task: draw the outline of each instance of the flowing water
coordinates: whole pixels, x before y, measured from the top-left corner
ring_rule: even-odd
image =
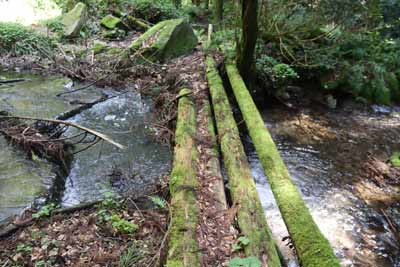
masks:
[[[171,157],[169,148],[162,146],[153,139],[149,133],[150,102],[134,92],[129,92],[100,103],[70,119],[79,124],[106,134],[115,141],[125,145],[126,149],[122,150],[105,143],[101,143],[75,155],[70,165],[70,171],[66,177],[58,177],[57,168],[53,165],[37,158],[30,159],[24,152],[10,145],[1,136],[0,141],[1,152],[0,157],[0,221],[12,215],[17,214],[51,189],[57,178],[64,183],[64,190],[60,193],[62,206],[69,206],[83,202],[101,199],[105,191],[128,192],[133,195],[141,193],[152,184],[156,183],[161,176],[169,170]],[[118,93],[117,91],[94,88],[76,93],[57,97],[56,95],[71,86],[71,81],[67,79],[58,77],[42,77],[33,75],[10,73],[3,73],[4,78],[25,78],[24,82],[9,84],[0,86],[0,110],[5,110],[13,114],[43,118],[53,118],[62,112],[70,110],[83,103],[93,101],[104,95],[112,96]],[[75,151],[82,149],[87,145],[76,145]],[[66,132],[66,136],[74,134],[74,130],[70,129]]]
[[[400,244],[384,214],[400,226],[400,208],[398,187],[390,191],[387,187],[377,192],[368,190],[370,183],[361,172],[361,167],[370,154],[379,158],[386,158],[393,151],[400,150],[398,139],[400,132],[400,114],[398,109],[389,110],[382,107],[375,107],[375,111],[354,111],[350,108],[342,108],[338,111],[318,111],[311,109],[298,113],[275,107],[263,113],[264,120],[275,140],[294,182],[298,187],[317,224],[332,245],[343,266],[372,267],[400,267]],[[269,224],[277,241],[289,263],[290,267],[298,266],[294,254],[282,239],[288,234],[258,158],[247,136],[246,140],[251,167]],[[394,198],[374,201],[376,197],[393,194]]]

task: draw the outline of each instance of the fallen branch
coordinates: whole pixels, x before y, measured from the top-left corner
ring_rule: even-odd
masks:
[[[75,128],[86,132],[115,146],[121,149],[122,149],[126,148],[124,146],[114,141],[106,135],[98,132],[94,130],[88,128],[72,122],[54,119],[47,119],[39,118],[24,116],[0,116],[0,120],[1,118],[8,119],[14,119],[27,120],[40,121],[52,123],[61,125],[70,126]]]
[[[0,80],[0,84],[6,84],[13,83],[22,82],[26,80],[22,78],[18,78],[18,79],[2,80]]]
[[[104,96],[92,102],[88,103],[86,103],[78,107],[68,111],[62,113],[55,118],[58,120],[63,120],[63,121],[71,118],[85,110],[92,108],[95,105],[119,96],[125,94],[129,92],[130,91],[126,91],[121,93],[120,93],[113,96],[107,97]]]

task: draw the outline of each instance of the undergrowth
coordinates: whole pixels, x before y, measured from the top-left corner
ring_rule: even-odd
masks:
[[[40,34],[22,25],[17,23],[5,22],[0,22],[0,55],[4,55],[19,56],[28,54],[31,55],[51,55],[54,47],[53,39]]]

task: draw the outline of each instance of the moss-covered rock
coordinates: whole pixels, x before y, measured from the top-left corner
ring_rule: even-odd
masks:
[[[87,14],[87,7],[84,3],[79,2],[71,11],[64,15],[62,19],[62,23],[64,27],[64,35],[67,37],[73,37],[77,36],[82,28],[86,22],[88,17]]]
[[[116,17],[112,15],[107,15],[102,19],[100,25],[110,30],[112,30],[118,28],[125,31],[129,30],[129,28],[121,19]]]
[[[162,62],[164,62],[168,60],[182,55],[194,49],[198,42],[198,40],[190,24],[183,19],[175,19],[173,20],[168,20],[158,23],[133,42],[130,47],[132,53],[140,52],[145,57],[150,60],[156,60]]]
[[[129,27],[138,31],[145,31],[151,28],[150,24],[143,20],[135,18],[135,17],[128,15],[127,17],[126,15],[125,21],[126,23]]]
[[[121,39],[125,37],[126,35],[126,31],[122,30],[118,28],[116,28],[116,29],[104,31],[102,34],[103,37],[107,39]]]

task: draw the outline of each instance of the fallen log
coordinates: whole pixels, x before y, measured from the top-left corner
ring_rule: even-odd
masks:
[[[196,238],[196,230],[198,219],[198,210],[196,198],[196,190],[198,183],[196,177],[195,163],[197,155],[195,147],[194,137],[196,130],[196,122],[194,105],[189,95],[190,90],[186,89],[181,89],[178,106],[178,116],[175,137],[175,146],[173,168],[171,173],[169,186],[171,195],[171,222],[166,267],[195,267],[200,266],[200,258],[198,246]]]
[[[241,234],[248,238],[251,242],[244,248],[246,256],[257,256],[265,266],[272,267],[280,267],[281,265],[277,250],[265,217],[264,211],[261,204],[240,137],[238,129],[232,113],[228,98],[225,91],[220,77],[215,67],[215,62],[210,56],[207,60],[207,78],[210,89],[221,149],[226,169],[227,169],[229,185],[233,204],[237,207],[237,219]]]
[[[206,115],[208,130],[208,132],[211,138],[210,143],[211,147],[209,149],[208,153],[210,157],[208,161],[208,166],[212,176],[218,180],[214,183],[212,188],[215,193],[216,204],[217,210],[223,211],[228,208],[226,200],[225,189],[223,178],[221,173],[220,160],[219,161],[220,156],[214,124],[211,109],[210,103],[207,98],[204,102],[204,112]]]
[[[252,139],[257,153],[259,157],[282,215],[291,237],[302,267],[333,267],[340,266],[338,261],[328,241],[319,230],[300,194],[291,179],[289,173],[263,120],[258,110],[235,65],[227,64],[226,68],[230,83],[250,135]]]

